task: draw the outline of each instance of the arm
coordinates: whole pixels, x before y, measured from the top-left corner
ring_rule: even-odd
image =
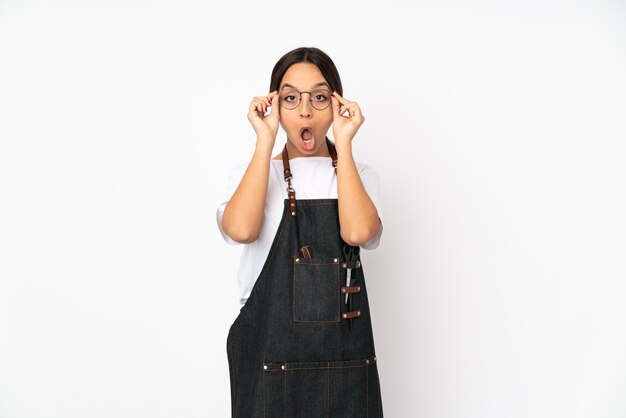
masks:
[[[337,147],[337,180],[340,233],[343,240],[350,245],[359,246],[364,245],[380,232],[381,224],[376,207],[365,190],[355,164],[352,153],[351,142],[346,143]]]
[[[253,99],[248,112],[248,118],[257,134],[257,139],[255,151],[251,161],[239,185],[225,207],[221,225],[223,231],[236,242],[245,243],[251,243],[258,238],[263,223],[265,202],[268,187],[269,171],[271,155],[278,129],[279,119],[278,92],[273,92],[266,96],[260,96]],[[272,109],[270,114],[264,115],[270,105]]]
[[[254,241],[258,238],[263,221],[265,200],[268,186],[269,168],[273,142],[262,138],[258,138],[255,152],[249,165],[239,185],[225,207],[222,222],[222,228],[226,234],[238,243],[249,243]]]
[[[333,108],[333,129],[337,154],[337,179],[340,233],[343,240],[350,245],[363,245],[379,234],[382,227],[376,208],[366,191],[359,176],[352,154],[352,140],[364,119],[356,102],[350,102],[334,92],[331,100]],[[342,116],[347,111],[349,112],[348,116]]]

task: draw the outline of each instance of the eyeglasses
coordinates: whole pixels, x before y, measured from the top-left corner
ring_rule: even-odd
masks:
[[[311,92],[301,92],[291,88],[286,88],[280,92],[280,101],[283,107],[289,110],[293,110],[299,106],[301,100],[302,94],[306,93],[309,94],[309,99],[313,107],[317,110],[325,110],[331,103],[331,92],[325,89],[318,89]]]

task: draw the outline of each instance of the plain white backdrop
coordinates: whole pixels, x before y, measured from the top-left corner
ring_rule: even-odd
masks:
[[[240,248],[224,244],[216,226],[215,210],[223,199],[229,170],[252,156],[255,135],[245,116],[252,96],[268,93],[271,69],[280,56],[298,46],[318,46],[333,58],[342,76],[345,98],[359,102],[366,119],[355,139],[355,158],[373,166],[381,174],[384,233],[379,249],[364,253],[385,412],[387,417],[469,418],[626,417],[626,167],[626,5],[620,1],[386,1],[217,3],[194,1],[22,1],[0,0],[0,418],[225,417],[231,414],[225,336],[239,310],[236,271]],[[281,130],[275,150],[286,140]]]

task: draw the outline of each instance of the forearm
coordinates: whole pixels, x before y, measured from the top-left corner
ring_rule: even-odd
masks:
[[[338,161],[337,166],[337,180],[340,233],[343,240],[350,245],[363,245],[379,233],[381,226],[377,210],[374,204],[367,193],[362,183],[352,153],[351,142],[337,146]]]
[[[242,243],[249,243],[254,241],[258,238],[263,222],[265,201],[268,187],[269,170],[273,141],[266,141],[258,138],[254,155],[239,185],[225,207],[222,222],[222,230],[235,241]]]

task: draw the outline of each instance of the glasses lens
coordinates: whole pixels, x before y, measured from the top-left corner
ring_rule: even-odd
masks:
[[[300,93],[293,89],[285,89],[280,93],[280,98],[282,106],[287,109],[295,109],[299,105],[300,101]]]
[[[330,91],[323,89],[319,89],[321,90],[316,90],[311,93],[311,101],[314,108],[318,110],[323,110],[327,108],[331,103],[331,95]]]

